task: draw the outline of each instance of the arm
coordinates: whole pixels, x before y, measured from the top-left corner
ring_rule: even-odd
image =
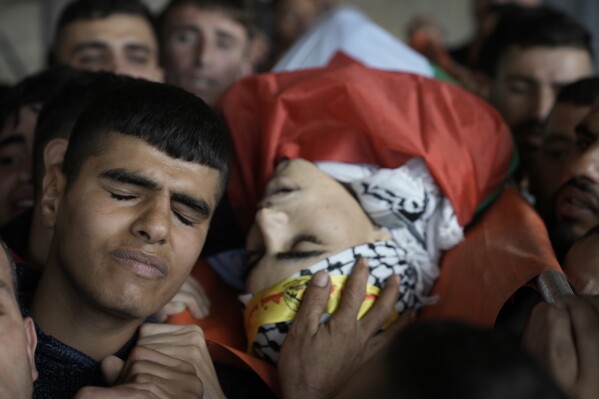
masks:
[[[376,334],[391,316],[399,294],[399,279],[395,276],[390,279],[373,307],[361,320],[357,320],[358,312],[364,298],[368,276],[368,269],[365,260],[359,260],[354,268],[346,286],[339,308],[326,323],[321,323],[320,319],[326,308],[330,290],[330,280],[328,274],[320,272],[314,275],[306,292],[300,308],[282,347],[279,358],[278,371],[283,399],[304,398],[324,399],[334,397],[357,369],[379,351],[402,328],[408,323],[412,316],[403,317],[393,326],[385,332]]]

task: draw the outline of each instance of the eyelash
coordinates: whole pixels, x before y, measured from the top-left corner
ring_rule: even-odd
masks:
[[[125,201],[132,200],[136,198],[136,196],[130,195],[122,195],[111,192],[110,191],[111,198],[112,198],[118,201]],[[182,223],[187,226],[192,226],[194,223],[188,219],[176,212],[174,212],[178,220]]]

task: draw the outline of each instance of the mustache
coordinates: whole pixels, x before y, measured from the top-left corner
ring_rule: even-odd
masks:
[[[576,188],[585,193],[593,197],[597,204],[599,201],[599,192],[595,189],[593,185],[585,179],[581,178],[572,178],[561,186],[557,193],[556,198],[564,189],[568,187],[572,187]]]

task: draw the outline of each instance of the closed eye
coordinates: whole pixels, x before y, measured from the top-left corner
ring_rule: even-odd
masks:
[[[127,195],[119,194],[112,192],[110,192],[111,198],[115,199],[119,201],[127,201],[132,200],[136,198],[136,196],[132,195]]]
[[[194,223],[190,220],[179,213],[178,212],[174,212],[175,215],[180,222],[187,226],[192,226]]]

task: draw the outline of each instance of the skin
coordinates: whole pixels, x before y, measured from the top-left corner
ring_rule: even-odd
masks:
[[[183,4],[170,11],[166,18],[162,38],[164,49],[164,64],[167,82],[197,95],[210,105],[214,105],[221,96],[233,83],[252,72],[252,62],[250,54],[250,41],[248,33],[242,24],[237,22],[224,11],[216,10],[204,10],[192,4]]]
[[[591,233],[584,236],[576,242],[568,252],[563,263],[563,269],[574,291],[580,295],[599,295],[599,234],[595,233]]]
[[[497,108],[511,129],[518,149],[520,153],[524,171],[527,171],[530,160],[537,154],[543,140],[542,131],[543,125],[555,103],[557,94],[562,87],[575,81],[593,75],[593,68],[591,56],[586,50],[572,47],[539,47],[523,48],[514,45],[506,51],[501,60],[491,87],[491,101]]]
[[[551,207],[551,200],[560,187],[560,177],[563,173],[569,159],[574,155],[576,138],[575,128],[589,112],[591,107],[567,103],[557,103],[554,108],[549,118],[544,132],[543,143],[540,149],[538,156],[531,165],[530,182],[530,189],[536,199],[535,206],[542,215],[547,215]]]
[[[599,135],[599,106],[597,103],[576,129],[576,150],[574,156],[570,158],[564,170],[561,181],[561,187],[557,194],[554,215],[556,222],[555,230],[560,232],[560,240],[567,243],[553,243],[559,246],[568,246],[567,242],[573,242],[599,223],[599,143],[597,139]]]
[[[266,189],[266,192],[257,212],[255,222],[248,235],[246,246],[249,262],[254,267],[246,282],[249,292],[255,293],[272,286],[300,270],[306,268],[323,259],[355,245],[383,240],[390,237],[388,231],[374,226],[359,204],[343,186],[322,172],[313,164],[304,160],[299,159],[280,163]]]
[[[142,78],[153,81],[163,81],[163,72],[158,63],[158,44],[149,22],[140,16],[121,14],[114,14],[104,18],[85,20],[77,20],[66,26],[60,32],[55,48],[56,62],[77,68],[92,71],[108,71],[119,74]]]
[[[35,367],[34,355],[37,342],[33,321],[29,318],[23,319],[16,297],[11,274],[8,257],[4,250],[0,247],[0,307],[1,311],[0,324],[0,344],[2,355],[0,359],[0,397],[7,398],[28,399],[32,397],[33,382],[37,377],[37,371]]]
[[[322,11],[321,0],[282,0],[277,3],[275,11],[276,23],[275,23],[277,38],[283,48],[287,48],[307,29],[312,25],[314,21]]]
[[[172,158],[139,139],[112,132],[106,139],[99,155],[88,158],[83,164],[77,178],[68,183],[59,166],[50,167],[44,179],[44,194],[42,200],[42,213],[44,224],[55,231],[45,269],[31,305],[31,313],[42,329],[50,335],[98,360],[116,352],[134,333],[146,317],[157,312],[177,293],[200,254],[217,200],[220,172],[209,167]]]
[[[18,123],[15,124],[15,114],[11,115],[5,120],[0,132],[0,227],[28,208],[33,205],[32,157],[34,134],[39,110],[37,106],[25,106],[20,109]]]

